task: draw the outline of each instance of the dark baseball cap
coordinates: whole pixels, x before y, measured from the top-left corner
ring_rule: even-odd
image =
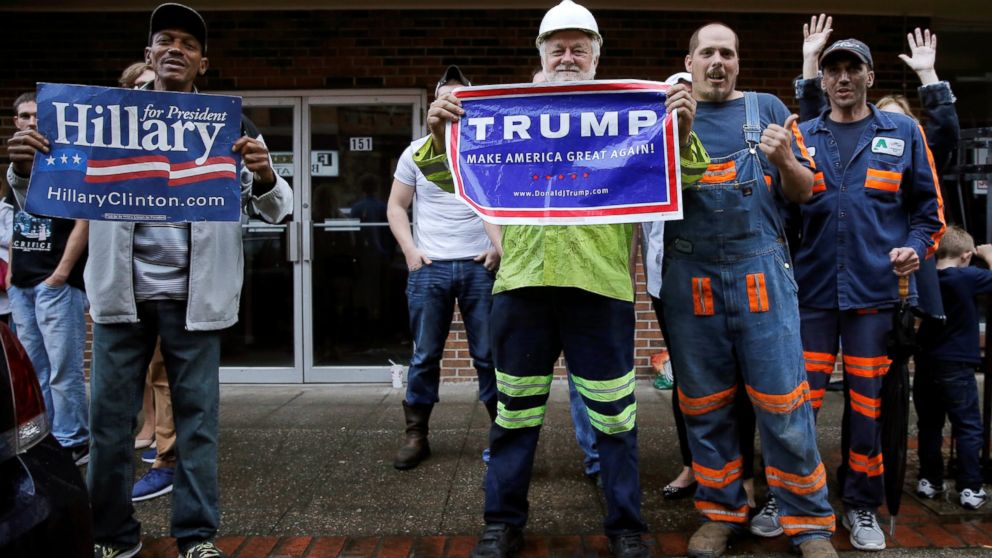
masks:
[[[150,45],[155,34],[160,31],[168,29],[177,29],[192,34],[200,43],[204,53],[207,49],[207,28],[204,20],[198,12],[187,6],[176,3],[165,3],[160,5],[153,11],[150,19],[149,36],[148,40]]]
[[[450,81],[454,80],[466,86],[471,86],[471,83],[457,65],[449,65],[445,70],[438,82],[435,88],[435,97],[437,96],[439,89]]]
[[[851,54],[870,68],[873,68],[873,61],[869,47],[861,41],[853,38],[849,38],[836,41],[828,47],[820,57],[820,66],[822,67],[826,59],[834,54],[845,52]]]

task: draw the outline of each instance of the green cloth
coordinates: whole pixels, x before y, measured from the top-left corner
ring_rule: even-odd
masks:
[[[524,287],[543,286],[579,288],[599,295],[626,301],[634,301],[634,293],[629,270],[631,245],[633,236],[633,224],[607,224],[603,225],[506,225],[502,227],[503,256],[493,290],[494,294]],[[435,154],[432,141],[427,141],[412,157],[427,179],[445,191],[454,192],[454,185],[445,153]],[[689,146],[680,149],[680,158],[683,189],[699,181],[711,161],[697,136],[692,132]]]

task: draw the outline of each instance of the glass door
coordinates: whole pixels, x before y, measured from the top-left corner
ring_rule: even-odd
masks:
[[[411,348],[405,290],[407,272],[405,260],[388,227],[385,211],[397,159],[414,137],[421,135],[423,94],[356,93],[346,96],[307,99],[303,150],[309,153],[309,208],[305,208],[304,243],[313,249],[304,259],[304,289],[309,298],[304,303],[304,319],[312,350],[306,351],[304,369],[306,382],[388,382],[390,361],[408,362]]]
[[[257,98],[244,98],[243,113],[261,132],[271,153],[275,170],[294,190],[294,212],[283,223],[271,224],[257,217],[243,218],[242,223],[245,270],[237,324],[222,332],[221,382],[299,383],[303,381],[301,291],[300,293],[299,238],[300,190],[301,162],[295,154],[300,152],[301,102],[299,98]]]
[[[294,190],[294,214],[283,223],[269,224],[257,218],[243,220],[245,272],[238,323],[223,333],[221,381],[229,383],[388,382],[390,361],[407,363],[412,349],[405,296],[406,268],[404,259],[387,225],[386,206],[397,159],[413,139],[423,134],[425,95],[420,90],[354,91],[312,93],[292,91],[242,93],[244,113],[264,135],[277,172]]]

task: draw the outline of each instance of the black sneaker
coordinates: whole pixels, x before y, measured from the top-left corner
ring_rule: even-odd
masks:
[[[77,466],[88,464],[90,459],[89,454],[89,443],[85,443],[80,445],[64,448],[69,451],[72,459]]]
[[[180,552],[180,558],[227,558],[227,555],[223,553],[220,549],[216,547],[213,541],[205,541],[188,547],[183,551]]]
[[[651,555],[647,546],[642,539],[640,533],[611,536],[609,539],[609,548],[615,558],[647,558]]]
[[[142,544],[139,542],[136,546],[129,548],[116,547],[111,545],[95,544],[94,547],[94,558],[131,558],[137,555],[142,548]]]
[[[475,547],[471,551],[470,558],[504,558],[520,549],[523,545],[523,535],[522,528],[505,524],[487,524]]]

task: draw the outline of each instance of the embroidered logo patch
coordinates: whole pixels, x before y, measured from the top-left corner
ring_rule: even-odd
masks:
[[[815,157],[816,155],[816,148],[815,146],[811,146],[807,148],[810,157]]]
[[[880,136],[876,136],[872,141],[872,152],[896,156],[901,156],[904,151],[905,144],[904,140]]]

